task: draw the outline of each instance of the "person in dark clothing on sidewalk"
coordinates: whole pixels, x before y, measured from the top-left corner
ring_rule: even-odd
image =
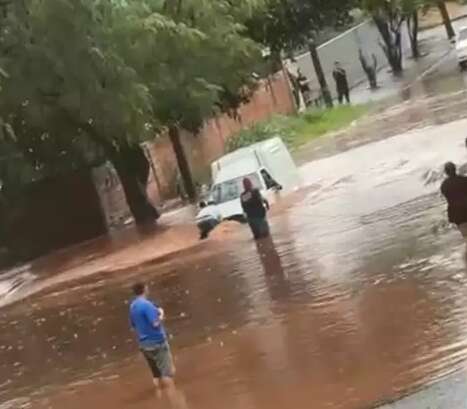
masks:
[[[449,161],[445,166],[445,172],[447,176],[441,187],[441,191],[448,203],[448,216],[449,222],[456,225],[464,238],[467,240],[467,177],[460,175],[458,175],[456,165]]]
[[[270,235],[269,225],[266,216],[270,207],[268,201],[263,197],[258,189],[253,187],[251,180],[247,178],[243,179],[244,190],[240,198],[243,211],[246,216],[249,225],[255,239],[256,240],[267,237]]]
[[[346,71],[341,67],[340,63],[336,61],[335,63],[335,67],[333,71],[333,76],[336,83],[337,94],[339,103],[342,104],[345,98],[346,102],[350,104],[350,93]]]

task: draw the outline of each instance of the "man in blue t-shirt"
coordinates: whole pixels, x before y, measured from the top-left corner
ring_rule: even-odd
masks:
[[[162,395],[162,391],[165,391],[168,397],[172,402],[176,397],[176,392],[174,380],[175,370],[171,353],[163,323],[164,319],[164,311],[159,307],[148,300],[149,291],[147,285],[143,283],[138,283],[133,286],[133,291],[136,297],[130,307],[130,324],[137,334],[140,349],[146,360],[151,370],[157,395],[160,399]]]

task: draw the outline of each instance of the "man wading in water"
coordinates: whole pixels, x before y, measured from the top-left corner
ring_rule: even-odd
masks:
[[[270,207],[268,201],[263,197],[258,189],[253,187],[252,181],[246,177],[243,181],[244,191],[240,197],[242,208],[255,239],[256,240],[266,237],[270,235],[269,225],[266,216],[267,212]]]
[[[459,175],[457,173],[456,165],[449,161],[445,166],[445,172],[447,176],[441,187],[441,191],[448,203],[448,216],[449,222],[455,224],[458,228],[465,240],[467,240],[467,177]]]
[[[143,283],[138,283],[133,286],[133,292],[136,297],[130,307],[130,324],[137,334],[140,349],[148,364],[153,376],[153,380],[157,396],[159,399],[163,397],[164,392],[173,408],[183,408],[184,406],[181,401],[174,382],[175,369],[172,356],[163,324],[164,318],[164,311],[156,305],[148,300],[149,291],[147,286]]]

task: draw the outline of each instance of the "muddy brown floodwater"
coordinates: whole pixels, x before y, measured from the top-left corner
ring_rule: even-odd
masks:
[[[3,274],[3,294],[14,292],[17,301],[0,309],[0,409],[155,408],[149,374],[138,352],[126,321],[130,286],[137,278],[150,281],[154,295],[168,312],[168,327],[177,359],[178,381],[190,408],[210,409],[289,408],[355,409],[372,407],[464,368],[467,357],[467,282],[464,245],[457,232],[445,223],[445,206],[438,192],[444,161],[467,162],[465,144],[466,119],[378,141],[302,166],[304,190],[281,201],[271,217],[273,238],[255,245],[245,227],[231,223],[219,229],[208,242],[196,243],[194,229],[188,226],[173,227],[186,244],[183,251],[137,268],[87,275],[85,260],[81,259],[85,273],[81,278],[78,264],[66,261],[75,271],[70,277],[62,269],[58,275],[43,262],[39,271],[26,267]],[[31,280],[49,285],[22,286]],[[145,252],[150,251],[147,242],[141,242]],[[165,239],[178,241],[168,233]]]

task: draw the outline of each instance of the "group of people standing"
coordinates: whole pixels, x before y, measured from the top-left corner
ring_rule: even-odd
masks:
[[[334,62],[334,68],[332,72],[332,76],[335,82],[337,99],[340,105],[341,104],[345,103],[350,104],[350,88],[346,70],[343,67],[339,61]],[[310,82],[300,69],[297,69],[296,75],[289,71],[289,75],[294,91],[295,99],[297,104],[300,105],[300,100],[299,93],[303,96],[303,100],[306,106],[310,106],[313,102],[312,93],[310,86]]]

